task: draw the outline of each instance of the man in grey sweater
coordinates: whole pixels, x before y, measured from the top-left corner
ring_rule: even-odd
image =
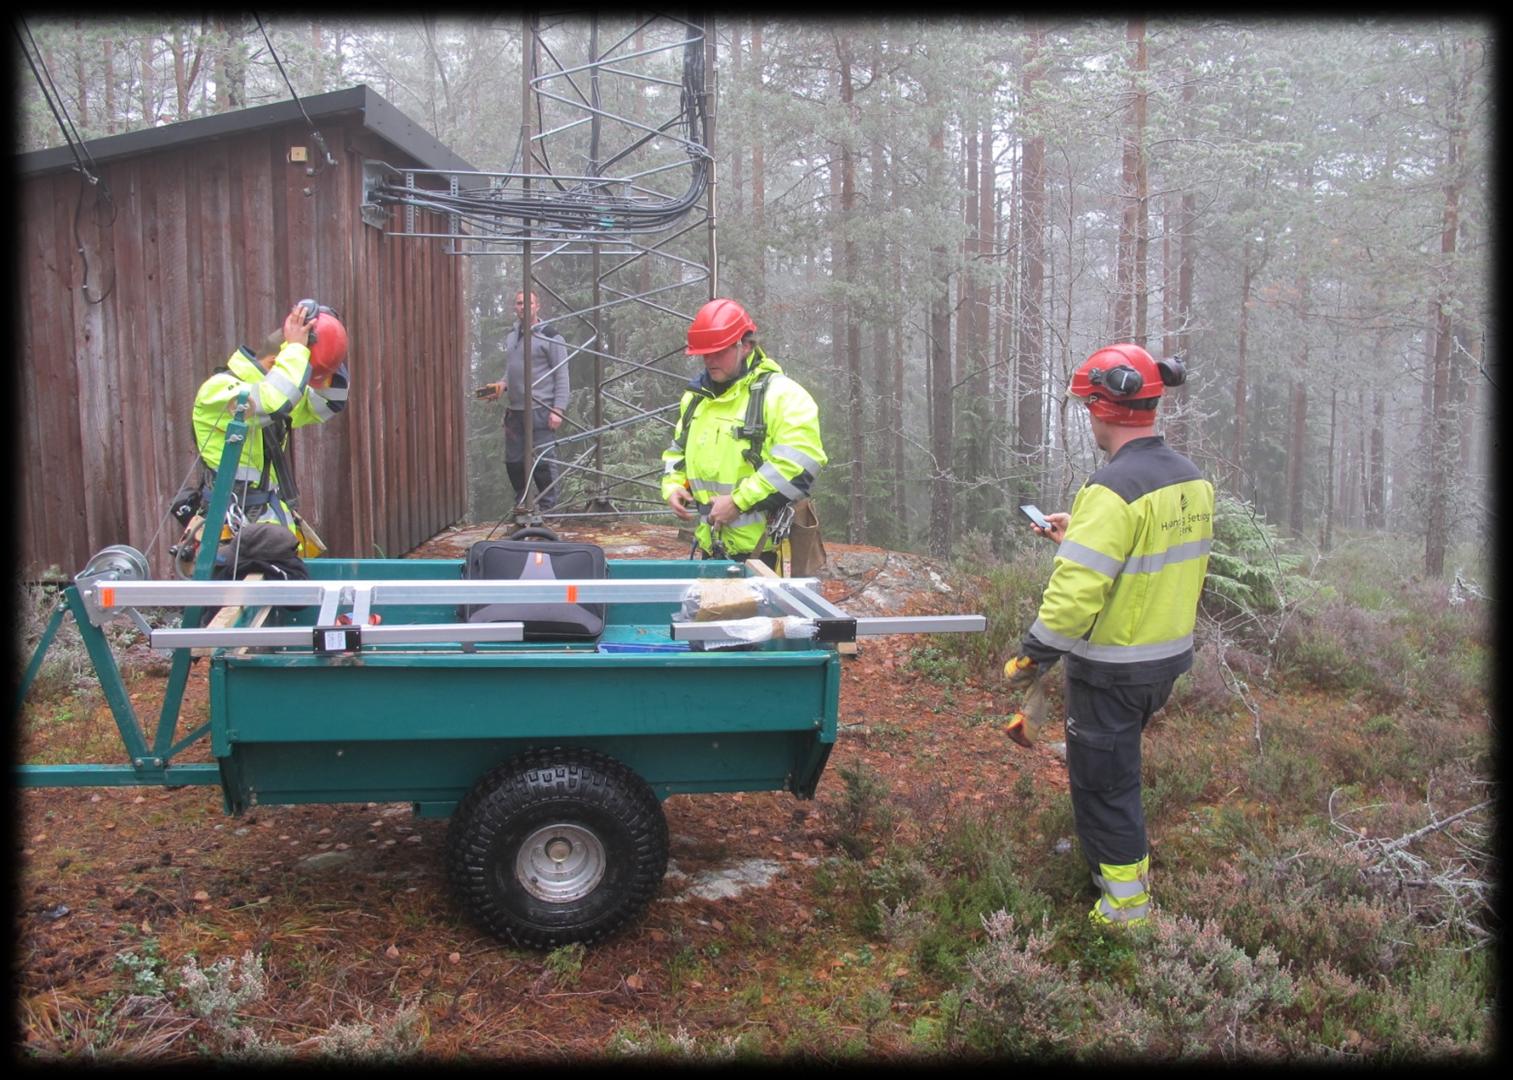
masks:
[[[564,417],[570,394],[566,341],[548,325],[538,324],[540,305],[538,296],[532,292],[530,305],[532,406],[532,456],[542,455],[532,475],[537,488],[537,509],[548,512],[557,504],[559,492],[555,484],[561,468],[549,451]],[[524,293],[515,294],[517,321],[505,337],[505,378],[488,385],[484,400],[493,401],[508,392],[503,424],[506,443],[506,466],[518,505],[523,502],[527,487],[525,457],[524,415],[526,406],[523,339],[525,311]]]

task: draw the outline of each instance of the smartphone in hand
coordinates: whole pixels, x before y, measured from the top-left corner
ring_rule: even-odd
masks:
[[[1053,531],[1053,525],[1034,504],[1024,504],[1019,507],[1020,511],[1037,527],[1048,532]]]

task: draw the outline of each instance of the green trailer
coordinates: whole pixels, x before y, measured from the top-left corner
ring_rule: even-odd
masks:
[[[209,581],[213,551],[202,551],[192,580],[148,581],[140,553],[118,546],[98,554],[64,591],[23,678],[16,711],[65,615],[77,621],[128,755],[126,764],[16,765],[19,786],[219,785],[228,813],[268,804],[410,802],[418,815],[450,818],[446,855],[449,878],[462,907],[494,935],[539,949],[600,939],[638,915],[660,886],[667,860],[667,830],[660,803],[671,794],[776,790],[812,798],[836,738],[841,677],[840,643],[870,634],[981,631],[981,615],[854,619],[822,598],[813,579],[770,578],[745,565],[718,561],[608,560],[604,580],[522,581],[464,580],[459,559],[312,559],[309,581]],[[139,622],[155,648],[173,653],[162,707],[151,739],[133,709],[103,626],[122,616]],[[523,641],[520,622],[469,623],[459,618],[459,606],[557,602],[605,604],[605,628],[596,642]],[[697,621],[684,618],[690,591],[714,579],[740,579],[763,613],[749,619]],[[179,709],[195,652],[209,665],[209,720],[191,732],[178,733]],[[223,520],[235,450],[221,464],[207,521]],[[184,608],[178,627],[148,627],[141,608]],[[200,612],[213,607],[241,609],[232,625],[200,628]],[[208,737],[211,762],[178,760]]]

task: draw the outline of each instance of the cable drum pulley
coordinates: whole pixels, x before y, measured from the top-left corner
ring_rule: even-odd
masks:
[[[146,581],[150,575],[146,558],[139,550],[127,545],[111,545],[96,553],[74,579],[92,622],[96,626],[102,626],[110,621],[114,613],[104,610],[98,603],[97,586],[102,583],[120,581]]]

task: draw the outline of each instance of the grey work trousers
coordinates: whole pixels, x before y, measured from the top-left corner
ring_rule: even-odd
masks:
[[[1174,677],[1152,684],[1097,686],[1070,676],[1066,677],[1066,752],[1075,825],[1084,856],[1094,874],[1100,874],[1099,865],[1130,866],[1148,855],[1148,847],[1141,795],[1141,736],[1152,715],[1164,705],[1175,681]]]
[[[517,505],[523,500],[527,486],[525,461],[524,410],[506,409],[504,419],[506,469],[514,491]],[[544,457],[540,457],[533,474],[537,490],[537,509],[544,511],[552,509],[558,501],[561,488],[551,486],[558,478],[560,467],[549,448]],[[534,408],[532,431],[532,456],[536,457],[555,443],[557,435],[549,426],[550,409],[544,406]]]

